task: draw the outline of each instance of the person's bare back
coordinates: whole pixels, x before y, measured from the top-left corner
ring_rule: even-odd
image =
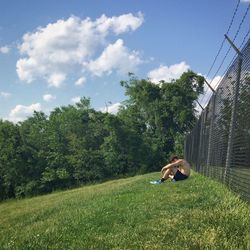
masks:
[[[190,174],[190,168],[191,170],[190,165],[186,160],[183,159],[181,159],[176,162],[178,162],[181,164],[177,166],[177,167],[181,173],[187,176],[191,175]]]

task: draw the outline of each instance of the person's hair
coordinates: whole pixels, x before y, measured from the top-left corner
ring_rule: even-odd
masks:
[[[174,160],[178,160],[179,158],[179,157],[175,155],[170,158],[170,162],[171,164]]]

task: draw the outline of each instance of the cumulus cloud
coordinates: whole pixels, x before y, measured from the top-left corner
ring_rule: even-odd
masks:
[[[82,77],[78,79],[75,83],[76,86],[80,86],[84,84],[86,82],[86,78],[84,77]]]
[[[183,61],[181,63],[168,66],[162,65],[159,67],[153,70],[148,73],[148,77],[149,77],[151,81],[157,84],[162,80],[167,81],[165,82],[170,82],[171,80],[179,78],[182,74],[190,69],[190,66]]]
[[[66,78],[66,75],[62,73],[54,73],[50,75],[48,79],[49,86],[60,87]]]
[[[95,60],[90,62],[87,67],[94,75],[101,76],[103,75],[103,73],[109,74],[113,72],[114,70],[120,73],[127,73],[131,71],[135,71],[137,66],[142,62],[139,56],[139,53],[135,51],[130,52],[129,49],[124,46],[123,41],[122,39],[118,39],[114,44],[110,44],[102,53],[100,57]]]
[[[119,34],[130,31],[130,30],[134,31],[135,30],[141,26],[144,20],[143,15],[140,11],[137,16],[135,16],[131,13],[122,15],[117,17],[113,17],[109,18],[104,15],[101,16],[96,22],[98,31],[105,33],[109,30],[112,30],[115,34]]]
[[[72,103],[76,103],[80,102],[81,97],[77,96],[76,97],[72,97],[71,100]]]
[[[116,114],[119,110],[119,109],[122,105],[122,104],[118,102],[119,103],[113,103],[115,104],[108,103],[112,105],[108,105],[107,103],[106,107],[104,107],[100,109],[102,113],[103,112],[107,112],[112,114]]]
[[[56,96],[54,96],[50,94],[46,94],[44,95],[43,96],[43,100],[47,102],[49,102],[56,99]]]
[[[125,32],[136,30],[143,22],[143,16],[140,12],[136,15],[129,13],[121,16],[107,17],[104,15],[94,21],[89,18],[83,19],[73,16],[65,20],[61,19],[54,23],[51,23],[44,27],[39,27],[33,32],[23,34],[22,42],[19,46],[19,50],[22,56],[16,63],[16,69],[19,79],[29,83],[38,78],[42,78],[46,80],[50,86],[60,87],[70,73],[71,74],[76,70],[83,70],[93,58],[98,51],[107,44],[107,36],[111,34],[118,35]],[[132,52],[132,58],[134,55]]]
[[[203,108],[206,107],[206,106],[210,99],[212,95],[212,91],[208,86],[206,83],[204,86],[204,94],[200,95],[198,99],[199,102]],[[210,79],[205,76],[205,78],[207,81],[215,91],[218,86],[223,77],[224,76],[217,76],[213,78],[215,79]],[[197,105],[197,111],[200,112],[201,112],[201,110],[200,106]]]
[[[108,112],[114,114],[116,114],[118,112],[121,105],[121,103],[114,103],[116,104],[112,104],[112,105],[108,107]]]
[[[207,82],[211,85],[213,89],[216,89],[217,88],[219,83],[222,79],[222,76],[219,75],[217,76],[212,79],[206,78]],[[207,85],[206,88],[208,88],[210,91],[210,87],[209,89]]]
[[[0,92],[0,96],[4,98],[9,98],[11,95],[11,93],[7,92]]]
[[[33,112],[36,111],[41,111],[41,105],[40,103],[36,103],[28,106],[22,105],[15,105],[17,106],[13,109],[11,111],[7,119],[15,123],[25,120],[27,117],[32,116]]]
[[[2,46],[4,47],[0,47],[0,53],[6,54],[10,52],[10,47],[6,46]]]

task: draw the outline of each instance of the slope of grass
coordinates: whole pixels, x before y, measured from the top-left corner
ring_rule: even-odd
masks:
[[[18,201],[9,201],[0,204],[0,249],[143,249],[250,249],[250,205],[245,203],[221,184],[193,172],[191,177],[187,181],[173,183],[169,182],[156,186],[150,185],[149,181],[158,177],[158,173],[149,174],[105,183]]]

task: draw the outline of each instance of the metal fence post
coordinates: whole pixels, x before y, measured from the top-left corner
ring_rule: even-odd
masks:
[[[232,150],[233,144],[234,134],[236,122],[237,105],[238,101],[239,89],[241,74],[242,61],[243,61],[242,57],[242,53],[239,50],[232,42],[228,37],[229,36],[225,35],[226,38],[234,49],[235,49],[238,55],[238,63],[237,74],[234,91],[232,108],[230,124],[229,130],[229,134],[227,151],[226,160],[226,164],[224,174],[224,181],[226,184],[226,180],[228,172],[228,171],[231,165],[232,154]]]
[[[187,143],[188,135],[185,136],[184,145],[184,159],[187,159],[188,158],[187,151]]]
[[[208,154],[207,161],[207,167],[210,167],[211,163],[211,157],[212,151],[211,153],[212,145],[211,147],[212,141],[212,137],[214,125],[215,111],[215,107],[216,95],[217,94],[213,93],[212,98],[212,109],[211,113],[212,112],[210,124],[209,133],[208,145],[208,149],[207,156]]]
[[[204,140],[203,136],[204,120],[204,111],[203,111],[200,117],[201,121],[200,119],[200,128],[199,139],[198,152],[197,163],[199,172],[201,172],[204,170],[201,167],[201,159],[203,147],[203,140]]]
[[[207,106],[204,111],[205,112],[204,123],[204,133],[203,137],[204,135],[203,146],[203,157],[204,161],[203,159],[204,165],[204,174],[207,176],[209,176],[209,169],[207,163],[206,165],[207,161],[207,150],[206,152],[208,140],[207,135],[208,134],[207,129],[208,111],[209,113],[208,107],[209,106]]]
[[[209,135],[208,146],[208,151],[207,164],[206,162],[207,167],[210,166],[211,150],[211,143],[213,128],[214,119],[215,105],[215,99],[216,93],[214,89],[212,87],[205,78],[205,82],[210,89],[213,93],[212,98],[212,115],[210,125]]]

